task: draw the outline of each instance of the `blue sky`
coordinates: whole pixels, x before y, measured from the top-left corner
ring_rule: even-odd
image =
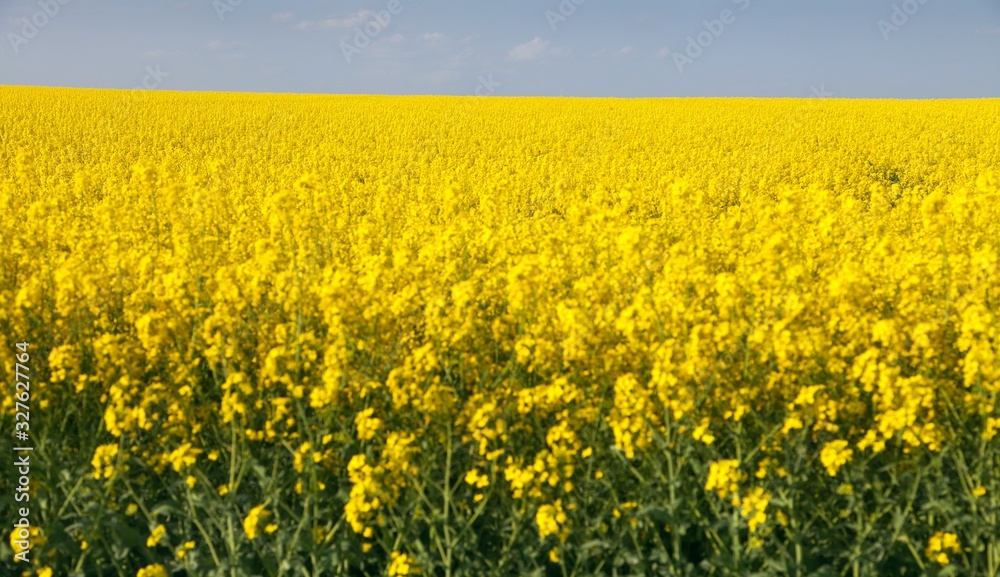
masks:
[[[334,93],[616,96],[697,96],[933,98],[1000,97],[1000,0],[484,0],[460,2],[456,0],[0,0],[0,84],[180,90]]]

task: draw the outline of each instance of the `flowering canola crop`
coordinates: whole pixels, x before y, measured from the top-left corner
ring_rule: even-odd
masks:
[[[665,574],[810,574],[825,567],[862,574],[933,572],[952,564],[971,574],[1000,575],[1000,101],[475,98],[190,94],[3,87],[0,95],[0,333],[31,344],[34,366],[32,437],[38,445],[31,503],[39,515],[33,574],[280,574]],[[3,396],[3,423],[12,429],[14,401]],[[0,371],[13,384],[13,360]]]

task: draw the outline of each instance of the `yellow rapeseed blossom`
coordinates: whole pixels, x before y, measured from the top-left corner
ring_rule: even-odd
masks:
[[[30,549],[35,549],[42,546],[47,542],[47,538],[40,527],[33,526],[28,529],[28,534],[27,539]],[[14,530],[10,532],[9,540],[10,546],[16,554],[22,551],[21,545],[15,542],[21,539],[21,535],[19,530]]]
[[[187,541],[178,547],[175,552],[175,558],[178,560],[182,560],[186,555],[190,551],[194,549],[196,545],[194,541]]]
[[[956,534],[939,531],[930,537],[925,553],[927,558],[941,565],[949,565],[950,559],[946,552],[961,553],[962,549]]]
[[[137,572],[136,577],[169,577],[169,574],[166,569],[162,564],[152,564],[154,565],[149,565],[141,569]]]
[[[115,471],[115,463],[119,448],[117,443],[98,446],[95,452],[92,462],[94,470],[94,479],[107,478],[111,478]]]
[[[420,573],[415,564],[414,560],[404,553],[393,551],[391,554],[391,558],[388,570],[389,577],[396,576],[402,576]]]
[[[830,476],[835,476],[841,467],[851,460],[854,451],[848,447],[848,442],[843,440],[836,440],[825,444],[820,453],[820,460]]]
[[[542,540],[551,535],[557,535],[560,541],[565,542],[569,535],[569,531],[567,526],[568,518],[563,509],[562,500],[558,499],[553,504],[546,504],[539,507],[536,513],[536,522],[538,526],[539,536]]]
[[[477,488],[483,488],[489,485],[489,478],[486,476],[479,473],[478,469],[472,469],[465,475],[465,482]]]
[[[733,459],[729,460],[715,461],[710,464],[709,474],[706,482],[705,489],[709,491],[715,491],[720,498],[724,498],[731,494],[736,494],[739,490],[739,482],[742,480],[743,476],[739,470],[739,461]]]
[[[243,520],[243,527],[247,538],[253,540],[259,536],[258,526],[261,520],[269,516],[270,512],[266,510],[264,505],[260,505],[253,508]]]
[[[756,487],[741,499],[741,510],[742,516],[748,520],[748,525],[751,532],[755,532],[759,526],[767,520],[766,510],[772,496],[760,487]]]
[[[191,443],[183,443],[181,446],[171,452],[165,459],[173,468],[176,472],[180,472],[194,464],[197,460],[197,456],[203,452],[201,449],[193,448]]]
[[[166,527],[163,525],[156,525],[152,530],[146,542],[146,546],[150,548],[157,546],[161,541],[166,534]]]
[[[377,431],[381,428],[382,422],[381,420],[372,416],[374,409],[368,408],[358,413],[355,418],[355,422],[357,429],[358,440],[371,440],[375,435]]]

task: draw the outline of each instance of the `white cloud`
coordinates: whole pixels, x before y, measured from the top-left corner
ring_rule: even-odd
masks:
[[[634,47],[630,45],[622,48],[618,51],[616,53],[617,56],[625,56],[630,55],[634,51]]]
[[[274,22],[287,22],[293,20],[293,13],[289,12],[278,13],[272,14],[271,19]]]
[[[509,59],[517,61],[523,61],[532,60],[542,55],[549,46],[549,42],[541,39],[540,37],[535,37],[534,39],[526,43],[515,46],[508,54]]]
[[[375,14],[369,10],[362,10],[343,18],[332,18],[320,20],[303,20],[293,26],[294,29],[303,30],[326,30],[349,29],[363,24],[369,21]]]
[[[421,35],[420,39],[430,44],[435,45],[443,43],[446,39],[446,35],[442,33],[438,32],[432,33],[426,33]]]
[[[1000,35],[1000,26],[995,28],[981,28],[976,30],[976,35]]]
[[[659,50],[655,54],[655,58],[660,59],[664,59],[668,58],[671,52],[669,46],[665,46]]]
[[[550,42],[539,37],[535,37],[533,40],[516,46],[508,53],[508,59],[514,61],[528,61],[537,59],[546,56],[566,56],[571,52],[567,49],[550,47]]]

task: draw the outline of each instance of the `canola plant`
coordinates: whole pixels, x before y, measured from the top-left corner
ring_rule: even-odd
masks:
[[[25,544],[15,527],[1,547],[3,565],[23,575],[650,575],[1000,575],[1000,101],[481,98],[272,95],[83,90],[0,87],[0,315],[3,430],[16,428],[15,358],[31,356],[31,477],[27,503],[3,502],[4,522],[30,506],[30,560],[14,560]]]

